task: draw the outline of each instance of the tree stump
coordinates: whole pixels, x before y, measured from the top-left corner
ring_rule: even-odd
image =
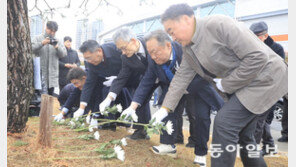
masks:
[[[51,147],[52,142],[52,138],[51,129],[52,121],[53,105],[54,97],[49,95],[43,94],[42,93],[41,100],[41,104],[40,117],[39,115],[40,121],[39,132],[38,139],[38,143],[46,147]]]

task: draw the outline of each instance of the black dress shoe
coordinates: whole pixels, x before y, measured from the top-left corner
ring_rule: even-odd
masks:
[[[175,144],[184,144],[184,143],[183,139],[176,139],[175,142]]]
[[[139,129],[141,130],[137,129],[132,135],[127,136],[128,139],[137,140],[145,139],[148,140],[151,138],[149,137],[144,129]]]
[[[103,130],[107,130],[116,131],[116,124],[112,123],[114,124],[111,124],[107,123],[109,124],[104,124],[99,126],[98,128]]]
[[[279,142],[288,142],[288,137],[287,136],[283,136],[279,138],[278,141]]]

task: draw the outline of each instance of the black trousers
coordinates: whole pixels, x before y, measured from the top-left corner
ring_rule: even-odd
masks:
[[[138,122],[141,123],[148,124],[151,118],[150,104],[150,100],[153,94],[153,93],[158,86],[160,85],[158,84],[154,84],[152,88],[149,93],[149,96],[147,97],[146,98],[142,105],[138,108],[137,107],[136,113],[138,117]],[[143,130],[144,128],[143,126],[135,125],[132,127],[137,130]],[[133,96],[134,92],[132,91],[131,91]]]
[[[207,154],[208,150],[208,148],[207,143],[209,139],[210,123],[211,125],[210,112],[211,106],[200,97],[198,96],[194,96],[190,94],[189,93],[186,97],[187,104],[186,105],[186,110],[188,115],[191,128],[190,138],[194,141],[195,145],[195,152],[194,150],[195,155],[197,155],[202,156]]]
[[[287,101],[286,97],[284,97],[284,101],[283,106],[284,104],[284,109],[283,113],[282,122],[281,121],[282,125],[282,130],[281,132],[282,136],[287,137],[288,137],[288,99]]]
[[[209,139],[209,131],[211,122],[210,115],[210,107],[203,99],[198,96],[189,94],[183,96],[179,103],[174,112],[175,116],[171,116],[171,119],[176,119],[176,121],[171,121],[176,123],[176,125],[174,125],[176,133],[176,134],[173,135],[180,135],[178,136],[179,138],[181,133],[182,135],[182,130],[183,120],[182,115],[184,107],[185,101],[186,103],[186,111],[188,115],[190,124],[191,127],[192,125],[191,131],[192,129],[191,137],[194,141],[195,145],[195,155],[199,155],[201,156],[206,155],[208,150],[207,143]],[[161,135],[161,139],[160,143],[167,144],[171,144],[173,139],[169,138],[171,136],[165,136],[166,134],[165,132],[164,135]],[[164,139],[169,140],[169,142],[164,140]]]
[[[262,138],[263,148],[264,148],[267,146],[265,145],[274,146],[274,140],[271,134],[270,129],[270,125],[273,119],[273,112],[275,108],[275,106],[274,104],[266,113],[259,115],[259,116],[255,132],[254,136],[257,144],[260,144]]]
[[[172,112],[170,112],[167,117],[162,120],[162,122],[163,122],[165,126],[169,120],[170,121],[172,122],[174,131],[173,132],[170,136],[167,132],[168,131],[163,130],[162,133],[164,134],[160,135],[160,143],[163,144],[175,144],[176,130],[175,131],[176,127],[176,113]]]
[[[183,117],[182,117],[186,104],[186,99],[184,95],[179,102],[179,103],[175,110],[174,111],[174,112],[176,116],[176,129],[174,129],[176,132],[175,141],[180,140],[184,141],[183,130]],[[191,122],[190,125],[191,127]],[[187,110],[186,112],[188,112]],[[191,136],[191,133],[190,134]]]
[[[258,115],[250,112],[244,107],[236,96],[237,95],[232,95],[228,102],[227,101],[217,114],[214,122],[214,126],[212,142],[211,156],[211,167],[233,167],[235,163],[237,150],[231,152],[231,148],[237,148],[237,144],[239,144],[240,154],[242,162],[245,167],[265,167],[267,166],[259,150],[257,150],[256,145],[257,145],[254,136],[254,134],[258,119]],[[217,152],[217,150],[221,151],[223,152]],[[265,112],[266,115],[269,112]]]

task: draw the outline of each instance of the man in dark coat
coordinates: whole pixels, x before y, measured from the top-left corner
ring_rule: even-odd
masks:
[[[56,121],[60,121],[62,118],[67,117],[70,115],[72,117],[74,111],[75,111],[79,108],[80,102],[80,98],[82,91],[83,87],[84,87],[87,75],[85,71],[81,68],[79,67],[75,67],[70,70],[66,78],[72,82],[68,84],[63,88],[58,97],[58,101],[60,102],[60,106],[62,107],[62,112],[58,115],[55,118]],[[85,109],[85,113],[88,113],[90,109],[91,110],[94,111],[98,111],[99,102],[102,100],[102,95],[103,97],[105,92],[104,92],[99,88],[101,88],[98,83],[98,85],[96,85],[92,94],[91,95],[90,101],[86,108]],[[128,91],[124,87],[124,93],[122,93],[129,96],[127,97],[121,97],[115,102],[122,104],[125,109],[127,107],[131,97],[129,95]],[[125,99],[129,99],[129,101],[125,101]],[[103,90],[106,89],[104,86]]]
[[[72,83],[67,84],[61,91],[58,97],[58,100],[62,109],[60,114],[56,115],[55,119],[53,120],[58,121],[59,121],[64,118],[69,116],[70,115],[72,116],[74,111],[75,111],[79,108],[81,91],[85,83],[86,77],[86,72],[82,69],[79,67],[75,67],[71,69],[67,75],[67,79]],[[84,111],[88,112],[90,110],[95,110],[95,102],[97,97],[100,97],[98,96],[99,90],[95,89],[94,93],[92,93],[91,101]]]
[[[148,54],[145,43],[142,39],[137,39],[133,32],[128,28],[120,28],[113,36],[113,40],[116,44],[117,48],[122,51],[122,68],[118,76],[114,81],[111,86],[110,90],[107,97],[100,105],[100,111],[102,111],[109,106],[111,102],[115,100],[117,95],[121,91],[123,87],[128,87],[133,94],[146,70],[148,64],[147,60]],[[150,112],[149,100],[150,102],[150,97],[147,97],[144,102],[142,106],[137,109],[137,111],[134,111],[134,121],[139,121],[137,122],[148,124],[151,117]],[[150,139],[146,134],[146,132],[142,126],[133,126],[136,130],[129,138],[134,140],[141,139]],[[156,87],[156,84],[152,91],[153,92]]]
[[[257,123],[257,125],[254,136],[255,136],[257,144],[260,144],[262,138],[263,147],[262,148],[262,156],[267,155],[271,153],[273,154],[277,153],[275,149],[274,139],[273,138],[270,131],[270,125],[273,119],[274,115],[273,111],[274,111],[276,106],[274,104],[268,111],[268,115],[261,116]],[[252,30],[257,37],[268,46],[276,53],[285,60],[285,55],[283,47],[279,44],[275,42],[274,41],[269,35],[268,32],[268,28],[267,24],[263,21],[258,22],[254,23],[250,26],[250,30]]]
[[[84,42],[80,48],[80,50],[83,54],[84,58],[87,62],[88,70],[85,84],[83,87],[80,99],[80,106],[78,110],[74,112],[74,117],[76,118],[86,114],[85,109],[88,105],[91,99],[91,96],[98,86],[99,93],[103,96],[99,97],[97,102],[94,104],[99,105],[102,100],[106,97],[109,90],[111,84],[118,74],[121,68],[122,61],[121,60],[121,53],[116,47],[114,43],[106,43],[102,45],[98,44],[95,40],[89,40]],[[116,104],[121,103],[123,108],[125,108],[125,104],[127,104],[130,102],[131,98],[127,91],[124,92],[119,90],[118,94],[120,98],[115,102]],[[115,115],[109,114],[109,119],[115,119]],[[95,107],[96,110],[91,112],[99,112],[99,107]],[[112,124],[112,128],[116,128],[116,124]]]
[[[218,111],[224,103],[222,99],[211,84],[198,75],[197,74],[189,86],[187,90],[188,93],[182,97],[174,113],[170,113],[164,122],[172,121],[174,130],[171,135],[164,131],[160,138],[160,145],[152,147],[153,152],[157,154],[176,156],[175,138],[176,132],[182,130],[182,122],[178,121],[182,118],[182,114],[184,110],[184,103],[187,102],[186,107],[186,111],[188,114],[190,122],[193,126],[193,136],[195,143],[195,153],[198,157],[195,163],[203,164],[205,165],[207,150],[207,144],[209,137],[209,129],[211,121],[210,118],[210,111],[211,107],[215,107]],[[147,49],[149,53],[148,57],[148,68],[133,97],[133,100],[129,108],[123,111],[122,115],[126,115],[129,116],[133,114],[132,110],[136,110],[138,106],[142,105],[146,98],[151,96],[151,90],[156,80],[159,80],[159,82],[164,94],[166,94],[171,81],[181,62],[182,58],[182,46],[176,42],[172,42],[168,35],[162,30],[156,30],[146,36],[146,41]],[[181,129],[176,129],[180,126],[181,124]]]
[[[71,48],[72,41],[71,37],[67,36],[65,37],[64,38],[64,44],[67,50],[67,56],[63,57],[59,59],[59,85],[60,91],[61,91],[63,87],[69,83],[71,82],[66,79],[67,74],[71,68],[78,67],[80,66],[80,61],[77,52]]]

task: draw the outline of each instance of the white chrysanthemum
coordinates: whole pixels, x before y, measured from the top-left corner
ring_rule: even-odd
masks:
[[[65,122],[65,119],[62,119],[58,122],[63,123]]]
[[[126,138],[122,138],[121,140],[121,144],[124,146],[127,146],[127,143]]]
[[[97,140],[101,139],[100,138],[99,130],[98,132],[97,130],[94,134],[94,138]]]
[[[122,108],[121,104],[119,104],[115,107],[117,107],[117,110],[120,114],[122,112]]]
[[[98,128],[98,121],[96,119],[92,118],[90,122],[90,126],[94,128]]]
[[[89,114],[86,118],[86,123],[89,124],[90,124],[90,120],[91,118]]]
[[[93,132],[94,131],[92,126],[89,126],[89,132]]]
[[[85,127],[85,125],[86,124],[82,123],[81,127]]]
[[[169,135],[171,135],[173,132],[174,131],[172,122],[170,121],[168,121],[166,125],[166,130]]]
[[[125,153],[123,149],[122,151],[122,148],[120,146],[116,145],[115,144],[114,149],[118,159],[122,161],[126,160],[125,159]]]
[[[75,122],[71,121],[69,122],[71,126],[75,126]]]

